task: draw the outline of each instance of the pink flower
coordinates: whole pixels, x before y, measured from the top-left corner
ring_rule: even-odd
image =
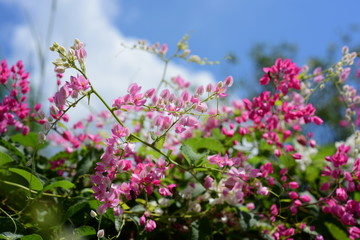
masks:
[[[299,186],[297,182],[289,182],[289,187],[293,189],[297,189]]]
[[[232,76],[228,76],[224,81],[224,84],[229,87],[231,87],[232,86],[234,81]]]
[[[298,197],[298,193],[293,191],[289,192],[289,194],[290,198],[295,199],[299,198]]]
[[[274,83],[275,84],[277,89],[280,90],[285,96],[288,92],[288,89],[293,88],[299,90],[300,88],[300,82],[297,78],[297,77],[301,70],[301,68],[297,67],[295,63],[291,62],[291,60],[287,59],[283,60],[280,58],[278,58],[275,63],[272,67],[263,68],[263,70],[266,74],[260,79],[260,84],[265,85],[269,84],[269,83],[272,79]]]
[[[359,238],[360,238],[360,228],[359,228],[355,226],[354,226],[350,228],[349,231],[350,236],[349,237],[350,239],[355,240]]]
[[[341,201],[346,201],[348,198],[348,196],[346,192],[345,188],[339,187],[341,188],[337,188],[336,190],[336,194],[337,198]]]
[[[169,191],[170,190],[164,187],[159,189],[159,193],[163,196],[172,196],[172,193]]]
[[[124,127],[119,124],[116,124],[112,129],[112,131],[113,137],[118,138],[129,136],[130,133],[128,129]]]
[[[304,202],[310,202],[311,200],[311,198],[307,195],[302,195],[301,197],[300,195],[300,200]]]
[[[294,153],[293,155],[292,153],[292,157],[296,160],[298,160],[302,158],[302,155],[298,153]]]
[[[145,230],[148,232],[149,232],[153,231],[156,227],[156,222],[152,220],[148,220],[148,221],[145,226]]]
[[[146,221],[146,217],[144,215],[140,217],[139,222],[140,225],[145,225]]]
[[[172,80],[175,84],[176,83],[177,86],[181,89],[182,89],[186,88],[190,86],[190,82],[186,82],[181,76],[176,76],[178,77],[172,78]]]

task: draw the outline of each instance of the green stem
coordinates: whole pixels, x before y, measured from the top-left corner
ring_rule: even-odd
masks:
[[[46,196],[52,197],[67,198],[71,198],[68,196],[64,196],[55,194],[40,192],[37,191],[32,189],[19,184],[3,180],[0,180],[2,182],[6,184],[11,185],[16,187],[21,188],[35,194],[40,194]]]
[[[71,108],[76,106],[81,100],[93,92],[91,91],[88,92],[82,96],[73,103],[69,105],[69,107],[65,110],[63,112],[51,125],[49,129],[45,134],[46,135],[48,134],[51,129],[53,129],[53,128],[62,118]]]
[[[14,225],[14,234],[16,234],[17,230],[17,226],[15,221],[6,211],[1,208],[0,209],[4,214],[8,216],[13,223]]]

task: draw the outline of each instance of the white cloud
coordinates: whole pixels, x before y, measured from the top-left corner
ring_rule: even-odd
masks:
[[[74,39],[78,38],[86,43],[88,55],[87,64],[87,73],[95,88],[111,103],[112,99],[124,94],[130,82],[138,82],[144,89],[155,87],[160,80],[163,69],[163,63],[156,57],[150,54],[135,50],[123,49],[121,43],[131,46],[137,39],[126,37],[113,24],[111,20],[120,12],[124,11],[118,1],[112,0],[105,1],[97,0],[65,0],[57,1],[57,6],[55,14],[55,22],[51,42],[45,43],[46,35],[51,12],[51,1],[47,0],[16,0],[10,3],[24,10],[28,15],[42,46],[49,45],[45,47],[45,52],[54,40],[66,47],[72,45]],[[30,55],[34,66],[33,79],[39,79],[38,65],[36,60],[37,54],[36,45],[28,22],[14,27],[12,39],[13,60],[18,59],[28,60]],[[214,81],[213,76],[207,72],[194,72],[175,64],[170,64],[168,71],[168,77],[182,75],[185,80],[200,84]],[[44,86],[44,93],[46,98],[54,92],[55,80],[51,64],[47,64],[46,84]],[[57,57],[54,53],[47,53],[49,63]]]

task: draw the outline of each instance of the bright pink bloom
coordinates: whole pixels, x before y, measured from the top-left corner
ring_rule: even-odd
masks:
[[[169,191],[170,190],[164,187],[159,189],[159,193],[163,196],[172,196],[172,193]]]
[[[297,189],[299,186],[300,185],[296,182],[289,182],[289,187],[292,189]]]
[[[346,201],[348,198],[348,194],[347,196],[346,189],[341,187],[336,189],[336,194],[337,198],[341,201]]]
[[[156,222],[152,220],[148,220],[148,221],[145,226],[145,230],[148,232],[149,232],[153,231],[156,227]]]
[[[289,192],[289,194],[290,198],[295,199],[299,198],[298,197],[298,193],[293,191]]]

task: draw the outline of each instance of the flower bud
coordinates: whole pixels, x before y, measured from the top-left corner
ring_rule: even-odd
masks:
[[[97,213],[93,210],[90,211],[90,215],[93,219],[94,218],[97,216]]]
[[[65,67],[61,66],[56,66],[55,68],[55,72],[60,73],[64,73],[65,71]]]
[[[234,81],[232,76],[228,76],[224,81],[225,85],[229,87],[231,87],[233,85],[233,81]]]
[[[196,94],[200,96],[204,93],[204,88],[202,85],[200,86],[196,89]]]
[[[190,49],[185,49],[181,56],[181,57],[185,58],[191,53]]]
[[[97,237],[100,238],[104,237],[104,231],[105,230],[101,229],[97,232]]]
[[[191,55],[188,60],[190,62],[201,63],[201,60],[199,56],[195,55]]]
[[[210,82],[206,87],[206,92],[209,93],[213,91],[213,86]]]

